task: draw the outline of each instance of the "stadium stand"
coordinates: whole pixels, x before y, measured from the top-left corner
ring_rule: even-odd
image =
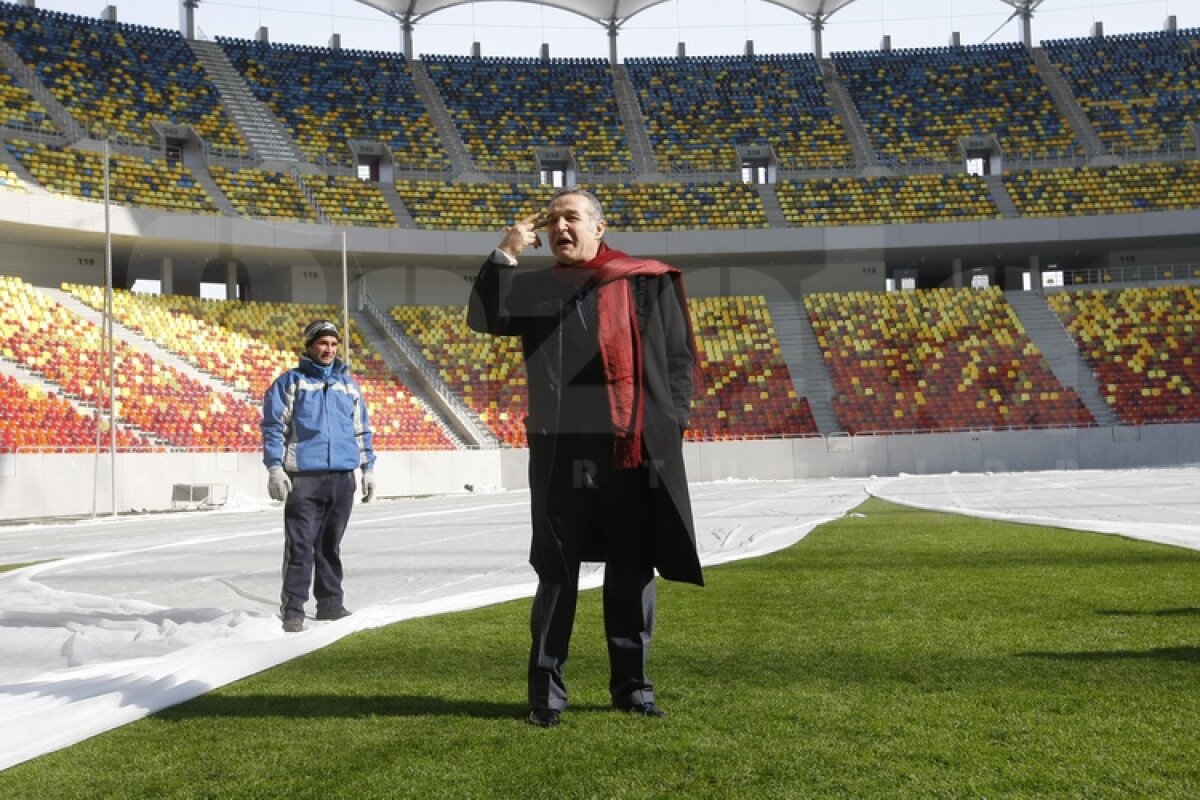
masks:
[[[14,81],[11,73],[5,65],[0,64],[0,124],[17,128],[52,134],[56,129],[44,107],[29,92]]]
[[[112,153],[109,158],[109,194],[111,202],[119,205],[136,206],[197,214],[216,214],[218,210],[212,200],[187,167],[162,160]],[[79,199],[103,203],[105,197],[104,174],[104,157],[102,153],[61,148],[41,143],[12,139],[5,142],[7,148],[37,180],[48,191]]]
[[[224,112],[220,98],[180,33],[136,25],[123,24],[0,2],[0,37],[11,46],[79,123],[91,131],[103,130],[132,143],[154,146],[161,143],[152,123],[156,121],[191,126],[201,138],[234,152],[247,149],[239,130]]]
[[[1200,208],[1200,162],[1188,161],[1169,163],[1131,163],[1108,167],[1088,167],[1027,170],[1005,175],[1003,181],[1010,196],[1023,217],[1055,217],[1069,215],[1125,214]]]
[[[811,227],[834,225],[896,224],[914,224],[994,219],[1001,216],[990,198],[987,187],[981,178],[965,175],[918,174],[909,176],[849,177],[783,180],[777,188],[779,204],[788,222],[793,225]]]
[[[1178,147],[1189,140],[1186,123],[1200,119],[1200,66],[1196,55],[1200,50],[1200,29],[1048,41],[1041,45],[1064,79],[1101,139],[1110,150],[1150,150],[1172,145]]]
[[[702,383],[693,402],[689,439],[718,440],[813,434],[817,430],[806,400],[797,396],[773,330],[764,297],[707,297],[689,300],[694,323]],[[524,420],[528,404],[525,372],[518,338],[492,337],[473,332],[466,326],[464,306],[404,306],[393,307],[389,313],[408,336],[419,344],[426,359],[440,370],[441,377],[493,431],[502,442],[516,446],[524,445]]]
[[[251,405],[229,393],[216,391],[120,341],[115,341],[114,376],[120,424],[161,446],[218,450],[241,450],[259,447],[258,413]],[[47,382],[59,385],[62,395],[78,404],[107,407],[109,379],[105,369],[105,347],[100,327],[84,320],[20,279],[5,277],[0,285],[0,345],[7,358]]]
[[[246,167],[236,168],[213,164],[209,168],[210,174],[224,195],[243,216],[260,219],[301,222],[315,222],[318,218],[316,210],[310,203],[295,178],[276,171]]]
[[[816,434],[818,430],[807,399],[798,396],[775,334],[765,296],[728,296],[724,297],[694,298],[689,300],[700,363],[701,383],[693,400],[689,439],[714,440],[745,439]]]
[[[740,183],[620,183],[583,186],[594,192],[604,206],[609,228],[613,230],[644,231],[766,228],[768,224],[761,200],[752,186]],[[448,181],[413,181],[397,183],[397,192],[419,226],[439,229],[478,230],[492,231],[512,220],[526,216],[532,209],[544,207],[555,191],[555,187],[524,184],[458,184]]]
[[[569,59],[483,58],[425,55],[421,57],[429,76],[441,96],[477,169],[492,172],[529,173],[537,170],[534,147],[571,148],[581,173],[629,172],[632,160],[614,95],[609,65],[604,59]]]
[[[724,171],[741,169],[736,145],[771,145],[782,168],[795,169],[850,165],[853,161],[849,144],[822,82],[819,66],[812,55],[787,55],[662,58],[627,58],[626,67],[639,96],[641,109],[661,170]]]
[[[6,164],[0,163],[0,189],[22,192],[26,192],[27,189],[24,183]]]
[[[390,308],[389,314],[406,334],[419,346],[423,355],[438,371],[441,378],[488,427],[499,440],[511,446],[523,446],[525,438],[524,421],[528,406],[525,371],[517,337],[493,337],[471,331],[465,324],[465,306],[406,305]]]
[[[400,54],[345,50],[241,40],[217,36],[218,42],[258,97],[286,124],[308,158],[315,163],[347,166],[355,163],[350,143],[356,139],[382,143],[388,147],[396,164],[408,169],[443,171],[450,163],[431,120],[414,87],[404,57]]]
[[[396,54],[220,39],[220,46],[255,95],[283,122],[310,164],[257,163],[180,34],[0,2],[0,36],[78,123],[121,144],[109,162],[114,203],[175,213],[213,215],[230,206],[242,218],[368,228],[491,232],[543,206],[556,188],[532,183],[539,148],[570,151],[583,186],[600,196],[613,232],[732,231],[870,225],[916,226],[981,221],[1141,214],[1200,209],[1200,163],[1184,148],[1200,107],[1200,31],[1048,42],[1045,49],[1109,151],[1166,149],[1135,161],[1111,157],[1089,166],[1029,52],[1015,44],[833,54],[830,74],[810,55],[631,58],[624,63],[654,155],[655,173],[637,175],[610,65],[604,60],[427,56],[412,65]],[[833,412],[841,429],[853,433],[1091,425],[1094,421],[1075,392],[1058,381],[998,288],[809,293],[803,302],[834,390]],[[128,345],[119,345],[122,447],[257,449],[257,402],[269,380],[296,360],[295,332],[314,316],[341,317],[335,306],[145,296],[119,290],[114,295],[119,320],[202,372],[203,382]],[[1051,294],[1050,304],[1072,333],[1118,418],[1128,424],[1198,420],[1194,286]],[[0,387],[0,447],[62,447],[96,439],[88,409],[104,401],[97,328],[18,279],[4,279],[0,345],[4,360],[58,389],[44,390],[7,377]],[[692,297],[704,381],[688,438],[708,441],[816,434],[812,407],[797,391],[764,296]],[[517,344],[467,331],[461,306],[413,304],[389,309],[448,385],[507,446],[524,444],[525,378]],[[64,198],[102,200],[100,141],[60,131],[16,71],[0,66],[1,189],[15,194],[36,185]],[[436,413],[393,373],[353,324],[347,345],[369,401],[381,450],[459,447]],[[157,122],[188,125],[221,154],[206,153],[203,173],[162,157]],[[452,160],[418,88],[414,70],[423,70],[470,157],[471,181],[450,176]],[[826,81],[841,81],[882,168],[852,173],[856,156]],[[962,138],[993,136],[1012,165],[990,178],[962,174]],[[729,176],[742,168],[738,147],[769,146],[776,159],[773,186],[758,187]],[[357,178],[353,142],[383,143],[396,170],[379,181]],[[103,303],[97,287],[72,284],[67,289],[96,309]],[[1200,280],[1196,267],[1160,277]]]
[[[983,289],[939,289],[891,294],[864,292],[810,294],[804,299],[835,387],[834,410],[844,430],[852,433],[1088,425],[1093,421],[1075,391],[1060,385],[998,288]]]
[[[1059,315],[1100,382],[1107,403],[1125,424],[1137,424],[1200,421],[1200,293],[1195,286],[1158,286],[1117,289],[1076,290],[1052,294],[1048,299],[1053,310]]]
[[[1027,51],[1018,43],[958,47],[843,53],[834,53],[831,58],[858,110],[879,156],[900,163],[922,162],[951,163],[961,160],[959,142],[962,137],[995,135],[1005,153],[1043,156],[1068,154],[1076,150],[1073,134],[1052,100]]]
[[[338,318],[338,310],[332,306],[207,300],[191,297],[162,297],[115,291],[114,314],[121,324],[142,334],[228,387],[257,410],[264,393],[276,376],[295,365],[298,355],[297,334],[312,318]],[[366,395],[377,447],[384,449],[426,449],[452,446],[430,409],[409,391],[355,332],[353,324],[348,342],[355,373]],[[94,308],[103,308],[102,290],[93,286],[67,285],[63,288]]]
[[[26,385],[7,375],[0,375],[0,452],[52,451],[95,446],[99,437],[106,443],[111,435],[107,418],[98,427],[95,413],[87,414],[56,394],[49,393],[39,385]],[[148,441],[119,427],[116,433],[118,447],[123,450],[137,449],[142,450],[153,449]]]
[[[314,202],[323,214],[332,224],[350,227],[396,227],[398,223],[395,216],[376,183],[349,176],[331,176],[308,178],[308,184],[312,190]]]

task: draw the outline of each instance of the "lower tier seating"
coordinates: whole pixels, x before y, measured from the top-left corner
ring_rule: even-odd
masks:
[[[1061,386],[998,288],[984,289],[942,289],[896,293],[851,292],[843,294],[822,293],[806,296],[805,303],[835,389],[833,408],[843,430],[853,433],[1085,425],[1094,421],[1074,390]]]
[[[1077,290],[1050,295],[1050,305],[1063,321],[1098,380],[1107,403],[1122,422],[1132,424],[1200,421],[1200,290],[1193,286],[1130,287],[1118,290]]]

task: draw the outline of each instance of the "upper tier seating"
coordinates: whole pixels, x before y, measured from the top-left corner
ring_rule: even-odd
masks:
[[[740,170],[737,145],[771,145],[782,168],[808,168],[850,165],[853,161],[850,146],[825,89],[817,62],[811,54],[743,57],[627,58],[627,72],[638,93],[645,124],[661,171]]]
[[[197,182],[189,169],[181,164],[113,153],[109,159],[109,197],[114,204],[155,208],[171,211],[201,214],[217,214],[218,210],[204,188]],[[104,202],[104,157],[102,153],[59,148],[48,145],[8,139],[5,145],[46,190],[66,196],[98,202]]]
[[[239,393],[246,402],[259,409],[265,391],[279,374],[296,365],[300,351],[299,333],[312,318],[339,319],[339,311],[334,306],[206,300],[193,297],[140,295],[119,291],[114,293],[114,314],[123,325],[136,330]],[[352,326],[340,355],[348,358],[366,397],[376,450],[447,448],[452,445],[430,410],[410,393]],[[70,285],[64,288],[94,307],[101,307],[104,299],[98,287]]]
[[[582,187],[594,192],[604,208],[609,228],[614,230],[651,231],[764,228],[768,226],[761,200],[753,186],[740,183],[674,183],[600,184]],[[441,229],[496,231],[508,224],[546,206],[556,189],[551,186],[534,186],[526,184],[458,184],[447,181],[413,181],[397,183],[396,189],[418,226]]]
[[[1051,40],[1043,43],[1043,48],[1062,76],[1105,145],[1113,151],[1157,149],[1191,142],[1186,124],[1200,119],[1200,28],[1182,31],[1134,34],[1081,39]]]
[[[1074,390],[1061,386],[998,288],[982,289],[941,289],[896,293],[849,292],[844,294],[822,293],[805,296],[805,305],[814,326],[835,390],[833,408],[843,429],[850,433],[922,430],[980,429],[1091,424],[1093,419]]]
[[[430,117],[414,88],[405,58],[399,54],[268,43],[216,37],[233,65],[239,70],[257,96],[285,123],[307,157],[316,163],[355,164],[349,142],[359,140],[381,143],[388,147],[398,167],[409,169],[441,171],[449,167],[449,160]]]
[[[781,181],[777,189],[779,204],[789,224],[808,227],[820,227],[829,225],[910,224],[953,222],[1000,218],[1000,213],[991,200],[987,187],[982,178],[960,174],[921,174],[907,176],[821,178]]]
[[[878,155],[901,163],[918,162],[952,163],[961,161],[960,138],[995,134],[1004,153],[1011,155],[1050,156],[1074,152],[1077,148],[1069,126],[1057,110],[1027,51],[1018,43],[887,51],[834,53],[831,57],[860,115]]]
[[[1127,424],[1190,422],[1200,421],[1200,290],[1193,286],[1132,287],[1119,290],[1076,290],[1049,295],[1049,304],[1063,321],[1096,376],[1107,402],[1120,421]]]
[[[632,160],[612,87],[612,78],[607,60],[598,59],[478,58],[422,55],[429,76],[443,100],[477,169],[489,172],[535,172],[538,166],[533,147],[571,148],[581,173],[629,172]]]
[[[5,3],[0,4],[0,38],[10,45],[77,121],[92,131],[111,133],[138,144],[160,145],[160,138],[152,126],[153,121],[192,126],[203,140],[233,151],[245,151],[245,141],[220,104],[220,96],[179,32],[118,23]]]
[[[26,90],[17,83],[5,65],[0,64],[0,124],[14,125],[21,128],[46,133],[54,133],[55,127],[43,105]]]

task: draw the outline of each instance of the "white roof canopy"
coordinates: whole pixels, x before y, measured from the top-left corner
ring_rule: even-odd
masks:
[[[580,15],[607,29],[611,38],[610,52],[612,60],[616,62],[616,37],[621,26],[637,14],[667,0],[508,0],[558,9]],[[398,20],[403,26],[406,56],[412,58],[411,36],[414,24],[438,11],[475,2],[497,2],[501,0],[356,0]],[[792,11],[811,22],[814,40],[814,51],[818,59],[823,58],[821,32],[828,18],[856,0],[761,0],[767,3]],[[1022,17],[1026,45],[1030,42],[1030,23],[1033,12],[1044,0],[999,0],[1015,8],[1012,17]]]
[[[559,9],[578,14],[607,27],[618,26],[641,11],[667,0],[509,0],[513,2],[525,2]],[[403,22],[414,23],[435,12],[456,6],[469,4],[473,0],[357,0],[359,2],[383,12]],[[474,0],[481,3],[489,0]]]
[[[558,9],[581,15],[606,28],[613,39],[610,48],[612,60],[616,60],[615,38],[621,26],[635,15],[667,0],[508,0],[512,2],[524,2]],[[438,11],[469,3],[473,0],[357,0],[362,4],[372,7],[400,21],[404,31],[406,57],[412,58],[411,34],[414,25],[422,19]],[[802,15],[812,21],[817,55],[821,57],[820,30],[828,17],[855,0],[763,0]],[[474,0],[475,2],[486,2],[490,0]]]

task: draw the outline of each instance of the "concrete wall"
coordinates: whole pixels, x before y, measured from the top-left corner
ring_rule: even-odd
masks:
[[[697,275],[693,295],[782,291],[792,296],[815,291],[881,290],[892,265],[945,272],[956,259],[963,267],[1026,268],[1032,255],[1042,263],[1075,268],[1111,261],[1113,253],[1135,254],[1147,262],[1194,261],[1200,244],[1200,210],[1039,219],[1008,219],[929,224],[645,232],[610,230],[611,244],[630,253],[667,260],[691,274],[713,269],[712,275]],[[176,291],[184,294],[191,278],[215,263],[236,262],[246,270],[248,299],[288,300],[292,287],[280,267],[293,267],[325,276],[325,296],[319,303],[339,300],[343,231],[352,279],[384,271],[422,269],[425,275],[382,275],[371,290],[380,304],[463,302],[465,283],[500,239],[500,223],[495,231],[452,231],[398,228],[358,228],[347,231],[332,226],[162,212],[121,206],[111,208],[115,286],[127,287],[129,275],[153,274],[164,257],[171,259],[178,274]],[[28,248],[9,257],[0,253],[0,274],[18,274],[38,286],[55,286],[63,280],[102,283],[105,221],[103,205],[40,194],[0,191],[0,249]],[[527,254],[526,265],[549,264],[549,256]]]
[[[1200,464],[1200,424],[1133,427],[870,436],[837,436],[743,442],[687,443],[684,455],[692,482],[738,479],[777,480],[961,472],[974,473],[1077,469],[1119,469]],[[119,513],[170,509],[175,484],[221,486],[230,505],[267,500],[265,471],[256,453],[117,453],[115,473],[108,454],[0,454],[0,521],[112,513],[114,505]],[[527,450],[421,451],[379,453],[376,470],[377,492],[386,497],[527,488]]]

